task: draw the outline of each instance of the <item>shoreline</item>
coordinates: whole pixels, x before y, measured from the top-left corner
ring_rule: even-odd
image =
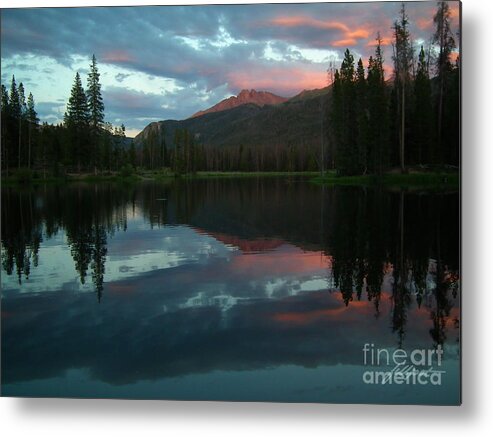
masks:
[[[403,174],[401,173],[385,173],[380,176],[376,175],[336,176],[334,172],[324,177],[320,176],[312,179],[313,182],[322,185],[357,186],[379,186],[399,188],[460,188],[460,173],[457,171],[436,171],[434,172],[411,172]]]
[[[406,174],[396,173],[386,173],[380,176],[372,175],[338,176],[332,169],[322,177],[319,172],[293,172],[275,171],[253,172],[238,172],[200,171],[196,173],[178,176],[167,172],[147,172],[122,176],[118,174],[108,175],[80,174],[69,174],[63,177],[34,178],[24,181],[17,179],[15,175],[1,179],[1,185],[8,187],[25,187],[48,184],[64,184],[74,182],[98,183],[100,182],[135,183],[149,181],[193,180],[208,179],[230,179],[247,178],[304,177],[314,184],[328,186],[357,186],[368,187],[383,186],[391,188],[460,188],[460,175],[459,171],[411,172]]]

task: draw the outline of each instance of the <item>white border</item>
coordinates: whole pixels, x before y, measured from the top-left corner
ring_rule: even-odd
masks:
[[[8,437],[36,435],[83,437],[91,435],[146,436],[152,434],[171,436],[191,435],[210,436],[260,436],[281,435],[285,437],[341,435],[384,435],[408,436],[447,435],[451,436],[490,435],[493,423],[492,351],[493,347],[491,319],[493,289],[491,291],[493,212],[493,185],[489,176],[493,173],[493,151],[492,128],[493,98],[491,91],[493,80],[492,2],[481,0],[464,0],[463,5],[463,165],[463,321],[463,407],[425,407],[350,405],[325,405],[197,402],[98,400],[72,400],[0,399],[0,433]],[[66,0],[29,1],[25,0],[6,0],[1,5],[10,7],[131,5],[211,3],[203,0],[166,2],[151,0],[76,1],[73,5]],[[219,0],[213,3],[233,3]]]

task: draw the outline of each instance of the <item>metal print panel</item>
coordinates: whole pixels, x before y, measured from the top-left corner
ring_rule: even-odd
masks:
[[[460,404],[460,2],[393,2],[19,9],[1,9],[1,147],[2,169],[1,210],[1,353],[2,396],[454,405]]]

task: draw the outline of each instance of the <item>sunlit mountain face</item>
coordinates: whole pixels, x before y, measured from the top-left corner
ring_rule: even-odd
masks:
[[[459,397],[459,251],[458,192],[388,191],[381,188],[320,187],[300,178],[239,179],[235,180],[179,180],[160,183],[47,186],[22,190],[2,188],[2,379],[4,395],[194,399],[457,404]],[[443,349],[442,385],[391,385],[383,388],[363,383],[365,343],[390,350]]]

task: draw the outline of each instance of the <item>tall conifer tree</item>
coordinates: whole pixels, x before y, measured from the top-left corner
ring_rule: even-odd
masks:
[[[87,98],[89,114],[91,150],[91,162],[95,167],[100,164],[102,159],[101,153],[101,135],[104,122],[104,105],[101,90],[101,85],[99,81],[100,75],[97,66],[96,56],[93,54],[88,76],[87,85]]]
[[[436,61],[436,67],[439,86],[437,106],[437,123],[438,145],[438,158],[441,162],[443,158],[443,146],[442,141],[443,139],[444,107],[446,103],[446,98],[448,81],[451,75],[452,65],[450,57],[452,52],[455,47],[455,42],[450,27],[450,19],[451,13],[448,3],[441,0],[438,4],[438,8],[434,18],[434,22],[436,26],[436,30],[432,41],[438,46],[439,51]]]
[[[89,123],[90,119],[86,95],[84,91],[79,73],[77,71],[67,107],[67,111],[65,115],[65,124],[68,129],[72,151],[72,159],[74,165],[76,163],[79,173],[82,165],[87,165],[90,151],[87,144]]]
[[[358,173],[366,173],[367,169],[367,144],[368,140],[367,109],[367,83],[365,77],[365,71],[361,57],[358,61],[355,80],[355,91],[356,99],[355,103],[356,107],[357,149],[357,156],[359,164]]]
[[[418,58],[418,62],[416,76],[414,84],[414,91],[415,101],[413,129],[414,133],[416,146],[414,152],[416,162],[420,164],[432,162],[434,154],[432,148],[432,118],[433,120],[432,107],[431,82],[429,77],[428,68],[428,64],[423,46],[421,48]]]
[[[399,109],[398,114],[400,120],[399,137],[400,145],[399,152],[401,172],[405,172],[406,124],[407,119],[406,112],[406,99],[408,92],[408,85],[410,81],[410,72],[412,64],[413,54],[409,30],[409,22],[403,2],[400,12],[400,18],[394,22],[394,56],[395,88],[397,95]]]
[[[368,144],[369,168],[371,172],[381,174],[388,164],[389,120],[388,95],[385,84],[384,65],[384,61],[382,51],[380,33],[377,36],[377,44],[374,57],[370,57],[367,80],[368,84]]]
[[[11,119],[9,100],[9,95],[6,87],[1,83],[1,141],[2,161],[2,165],[5,169],[8,177],[10,153],[9,155],[10,145],[9,137],[10,129],[10,117]]]
[[[21,81],[18,88],[19,106],[20,110],[18,122],[18,165],[19,169],[22,165],[23,159],[22,160],[23,154],[23,148],[22,137],[23,123],[24,119],[25,121],[27,110],[24,85]]]
[[[29,169],[31,165],[32,153],[32,146],[33,132],[35,132],[39,121],[35,108],[35,104],[33,96],[31,92],[28,97],[27,104],[26,118],[28,125],[28,159],[27,163]]]

